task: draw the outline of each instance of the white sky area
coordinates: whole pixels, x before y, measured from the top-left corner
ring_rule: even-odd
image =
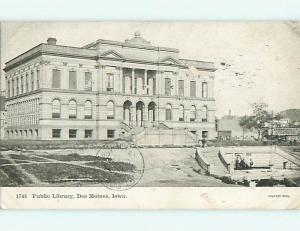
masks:
[[[242,115],[251,113],[250,103],[262,101],[269,105],[269,109],[275,112],[291,108],[300,108],[300,23],[292,22],[174,22],[84,22],[60,23],[56,22],[48,23],[2,23],[1,32],[1,69],[5,68],[4,63],[22,53],[41,43],[45,43],[48,37],[56,37],[59,45],[76,46],[80,47],[101,38],[111,40],[121,41],[133,37],[134,31],[140,31],[143,38],[150,41],[152,45],[176,48],[180,50],[180,58],[193,59],[207,61],[213,61],[218,69],[215,74],[215,84],[216,116],[220,117],[227,114],[230,108],[233,115]],[[4,74],[2,70],[2,87],[4,91]]]

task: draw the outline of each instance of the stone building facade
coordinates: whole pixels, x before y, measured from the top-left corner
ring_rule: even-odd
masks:
[[[100,39],[83,47],[75,47],[56,45],[56,38],[49,38],[46,43],[40,44],[6,63],[6,91],[7,95],[6,106],[7,112],[5,134],[6,139],[77,140],[91,139],[100,140],[119,138],[129,133],[133,134],[144,132],[148,129],[167,130],[183,130],[199,139],[212,139],[216,137],[215,122],[214,77],[215,70],[213,63],[194,60],[180,59],[178,49],[153,46],[137,32],[133,38],[120,42]]]
[[[4,139],[5,131],[4,132],[5,124],[5,116],[6,112],[5,111],[5,95],[3,93],[5,92],[0,92],[0,140],[3,139]]]

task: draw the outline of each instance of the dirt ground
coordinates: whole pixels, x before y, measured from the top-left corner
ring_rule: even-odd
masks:
[[[157,148],[150,148],[146,149],[140,149],[143,155],[145,160],[145,171],[143,176],[138,186],[149,186],[180,187],[211,187],[230,186],[226,184],[215,178],[210,176],[202,175],[195,171],[199,169],[199,166],[194,157],[195,153],[195,149],[191,148],[165,148],[161,149]]]

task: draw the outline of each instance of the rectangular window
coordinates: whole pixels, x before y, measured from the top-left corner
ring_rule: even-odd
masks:
[[[178,83],[178,93],[179,97],[184,97],[184,80],[179,80]]]
[[[190,81],[190,97],[196,97],[196,81]]]
[[[17,87],[16,85],[16,95],[20,94],[19,93],[19,78],[17,78],[16,83]]]
[[[23,76],[21,76],[21,94],[23,94],[24,90],[24,81],[23,83],[24,79],[23,81]]]
[[[171,79],[169,78],[165,78],[165,94],[166,96],[170,96],[171,94]]]
[[[76,71],[69,71],[69,89],[77,89],[77,75]]]
[[[114,84],[114,75],[112,74],[107,74],[107,91],[112,92],[113,92]]]
[[[110,101],[109,101],[107,105],[107,119],[114,119],[114,103]]]
[[[90,72],[85,72],[85,90],[87,91],[91,91],[92,89],[92,73]]]
[[[77,136],[77,129],[69,129],[69,138],[76,138]]]
[[[26,83],[26,92],[29,92],[29,84],[28,73],[26,73],[26,79],[25,77]]]
[[[60,138],[61,136],[61,129],[52,129],[52,138]]]
[[[166,109],[166,120],[172,120],[172,113],[171,109]]]
[[[86,130],[85,131],[85,138],[92,138],[92,134],[93,130],[89,129],[88,129]]]
[[[36,86],[38,90],[40,87],[40,70],[37,70],[37,85]]]
[[[109,139],[114,138],[115,134],[115,130],[107,130],[107,138]]]
[[[52,71],[52,88],[60,88],[61,78],[61,71],[56,69],[55,69],[53,70]]]
[[[12,96],[14,96],[15,92],[14,80],[12,80]]]
[[[208,87],[207,82],[203,82],[202,85],[202,96],[203,98],[207,98],[208,96]]]
[[[34,72],[31,72],[31,91],[35,90],[34,89]]]
[[[202,138],[208,138],[208,131],[202,131]]]
[[[10,81],[8,81],[8,87],[7,91],[8,89],[7,93],[8,92],[7,96],[10,97],[11,96],[10,93]]]

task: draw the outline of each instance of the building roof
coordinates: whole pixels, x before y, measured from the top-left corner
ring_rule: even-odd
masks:
[[[55,38],[49,38],[46,43],[40,44],[12,59],[7,62],[4,71],[8,71],[24,63],[41,55],[49,55],[66,57],[88,59],[94,60],[103,59],[131,62],[135,63],[156,64],[170,66],[175,66],[183,68],[188,68],[189,66],[193,66],[199,70],[212,71],[216,71],[216,69],[213,62],[209,62],[196,60],[182,59],[178,57],[179,52],[178,49],[172,48],[153,46],[147,41],[141,37],[140,33],[136,32],[133,38],[125,40],[124,42],[100,39],[82,47],[76,47],[57,45]]]
[[[4,111],[5,109],[5,97],[4,96],[0,96],[0,111]]]
[[[283,111],[279,113],[283,118],[287,118],[288,119],[292,122],[299,122],[300,120],[300,109],[290,109]]]

